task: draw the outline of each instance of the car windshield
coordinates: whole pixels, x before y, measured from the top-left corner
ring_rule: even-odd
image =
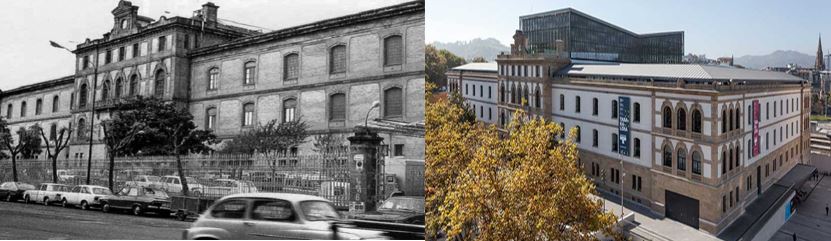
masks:
[[[334,207],[330,203],[323,201],[304,201],[300,203],[300,207],[303,213],[309,221],[318,221],[335,220],[341,218],[337,212]]]
[[[101,195],[112,195],[112,193],[109,189],[103,188],[92,188],[94,194]]]
[[[18,183],[18,189],[21,190],[33,190],[36,188],[33,185],[24,183]]]
[[[415,212],[423,213],[425,209],[425,203],[424,199],[410,198],[398,198],[394,197],[386,200],[379,208],[385,210],[395,210]]]

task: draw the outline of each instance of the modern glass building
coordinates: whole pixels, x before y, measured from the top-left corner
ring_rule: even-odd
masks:
[[[529,15],[520,17],[520,28],[528,39],[531,52],[552,51],[556,40],[563,40],[567,51],[572,59],[581,60],[601,61],[631,63],[681,63],[684,49],[684,31],[643,34],[637,34],[571,8],[557,10]]]

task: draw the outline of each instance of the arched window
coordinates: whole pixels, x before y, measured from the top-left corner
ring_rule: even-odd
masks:
[[[575,111],[576,113],[580,113],[581,111],[581,97],[579,96],[575,96]]]
[[[677,169],[683,171],[687,170],[686,169],[686,151],[684,148],[680,148],[677,152]]]
[[[211,107],[206,110],[206,118],[205,129],[208,130],[214,130],[216,126],[217,114],[217,112],[215,107]]]
[[[612,100],[611,105],[611,118],[618,118],[618,101],[616,100]]]
[[[49,136],[49,140],[53,140],[52,141],[56,140],[56,136],[57,128],[55,123],[52,123],[50,127]]]
[[[634,138],[633,147],[634,151],[633,152],[633,157],[639,158],[641,155],[641,146],[640,148],[641,142],[639,138]]]
[[[155,76],[154,97],[155,97],[160,99],[164,97],[165,87],[165,73],[163,70],[159,70],[156,74]]]
[[[122,78],[119,77],[116,81],[115,92],[115,97],[118,98],[122,97],[123,93],[123,89],[124,87]]]
[[[530,101],[529,96],[530,98],[529,92],[529,88],[530,87],[526,86],[523,88],[524,100],[524,105],[530,105]]]
[[[663,122],[663,127],[666,128],[672,128],[672,112],[671,108],[667,106],[666,108],[665,106],[662,112]]]
[[[693,151],[692,158],[692,171],[694,174],[701,175],[701,153],[698,151]]]
[[[88,92],[88,87],[86,83],[85,83],[81,85],[79,92],[79,107],[82,108],[86,107],[88,101],[87,101],[89,93]]]
[[[59,104],[60,104],[59,100],[59,96],[57,95],[56,94],[53,98],[52,107],[52,112],[54,113],[59,111]]]
[[[592,101],[592,115],[598,115],[598,100],[597,98],[593,98]]]
[[[109,94],[110,84],[109,80],[105,80],[103,84],[102,85],[102,92],[101,100],[105,100],[109,99]]]
[[[384,66],[401,65],[403,62],[403,46],[402,37],[399,35],[393,35],[395,36],[390,36],[384,39]]]
[[[737,129],[741,129],[740,112],[738,107],[735,111],[734,116],[735,114],[734,124],[735,122],[735,128]]]
[[[560,94],[560,98],[559,105],[560,110],[564,110],[565,106],[565,98],[563,94]]]
[[[575,142],[580,143],[581,141],[581,129],[579,125],[578,125],[576,126],[575,127],[576,131],[576,135]]]
[[[731,109],[730,108],[728,116],[729,118],[729,129],[727,130],[731,130],[731,131],[735,129],[734,122],[734,118],[733,113],[735,112]]]
[[[330,113],[329,120],[334,121],[341,121],[346,119],[346,95],[342,93],[332,94],[329,101]]]
[[[254,104],[252,103],[247,103],[243,105],[243,112],[242,125],[245,126],[252,126],[254,123]]]
[[[134,96],[138,95],[139,92],[138,87],[138,76],[136,75],[132,75],[130,79],[129,88],[129,94],[130,96]]]
[[[299,67],[299,55],[295,53],[285,55],[284,60],[284,81],[294,81],[298,80],[300,68]]]
[[[499,101],[501,102],[505,102],[505,90],[504,86],[500,85],[499,89],[500,91],[500,97]]]
[[[244,64],[244,69],[243,74],[244,72],[243,81],[243,85],[251,85],[255,83],[256,63],[253,61],[249,61]]]
[[[290,122],[295,120],[295,114],[297,103],[295,99],[291,98],[292,99],[287,99],[283,101],[283,122]]]
[[[516,84],[512,84],[511,95],[511,103],[514,104],[518,103],[517,98],[518,98],[518,94]]]
[[[541,108],[541,92],[539,88],[536,88],[535,95],[535,107],[537,108]]]
[[[88,127],[85,122],[85,119],[82,118],[78,120],[77,135],[76,133],[77,139],[82,140],[88,135],[86,128]]]
[[[42,107],[43,103],[42,99],[38,99],[37,98],[36,103],[35,115],[40,115],[42,112]]]
[[[640,122],[640,104],[637,102],[636,101],[633,105],[633,121],[637,123],[638,122]]]
[[[726,150],[723,150],[722,153],[721,157],[722,165],[722,172],[720,173],[724,174],[726,173],[728,166],[728,161],[727,154]]]
[[[671,146],[667,144],[667,145],[664,146],[663,151],[663,159],[662,161],[664,166],[668,167],[672,167],[672,151],[673,153]]]
[[[401,117],[403,114],[403,93],[401,88],[397,87],[393,87],[385,90],[384,95],[384,117]]]
[[[702,133],[702,118],[700,110],[696,109],[694,109],[692,115],[692,131],[696,133]]]
[[[727,115],[728,115],[726,110],[723,110],[722,115],[722,124],[721,129],[722,133],[726,133],[727,132],[727,128],[728,124]]]
[[[7,106],[6,113],[6,119],[11,119],[12,117],[13,110],[13,106],[12,104],[8,104]]]
[[[682,108],[678,108],[677,115],[677,129],[680,130],[686,130],[686,118],[687,118],[686,114],[686,110]]]
[[[219,73],[219,69],[215,67],[216,68],[211,68],[208,73],[208,90],[216,90],[218,86],[217,85],[218,77]]]
[[[729,160],[728,164],[729,166],[729,170],[732,170],[734,166],[734,152],[733,148],[730,148],[729,151],[729,157],[728,155]]]
[[[24,100],[21,104],[20,113],[20,117],[25,117],[26,115],[27,104]]]
[[[346,45],[338,45],[330,48],[330,74],[335,74],[342,73],[346,72],[347,68],[346,62],[347,60],[346,49]]]

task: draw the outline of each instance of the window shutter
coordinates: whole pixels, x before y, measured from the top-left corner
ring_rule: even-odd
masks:
[[[398,65],[402,64],[403,47],[402,40],[401,36],[392,36],[385,39],[384,44],[384,57],[385,65]]]
[[[330,103],[330,120],[344,120],[346,115],[346,101],[345,94],[336,94],[331,96]]]
[[[401,116],[403,112],[403,107],[402,92],[401,88],[394,87],[396,88],[391,88],[385,91],[384,107],[384,111],[385,117]]]

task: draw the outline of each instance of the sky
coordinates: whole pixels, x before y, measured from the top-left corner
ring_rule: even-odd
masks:
[[[647,33],[669,31],[685,31],[685,53],[705,54],[712,59],[724,56],[765,55],[777,50],[793,50],[812,55],[816,54],[819,33],[825,33],[827,44],[823,44],[825,55],[831,47],[831,21],[831,1],[823,0],[789,1],[762,0],[752,1],[747,0],[729,1],[703,0],[674,1],[656,0],[581,0],[577,1],[557,0],[491,0],[467,1],[427,0],[426,9],[426,29],[425,42],[430,43],[435,41],[448,42],[462,41],[477,38],[495,38],[507,46],[512,42],[511,36],[519,26],[519,16],[570,7],[636,33]]]
[[[0,51],[0,72],[4,73],[0,79],[0,90],[7,90],[25,85],[54,79],[74,74],[75,56],[66,50],[50,47],[49,40],[54,41],[70,49],[83,42],[86,38],[97,39],[112,29],[114,20],[111,11],[118,5],[118,0],[28,0],[26,1],[2,1],[4,6],[0,8]],[[219,18],[272,30],[276,30],[405,2],[408,0],[217,0],[209,0],[219,7],[218,14]],[[207,0],[132,0],[133,6],[139,6],[138,14],[158,20],[162,15],[190,17],[194,10],[200,9]]]

